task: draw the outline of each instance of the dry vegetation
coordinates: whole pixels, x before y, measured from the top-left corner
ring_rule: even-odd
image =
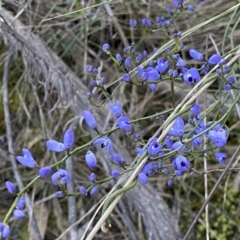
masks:
[[[0,14],[1,20],[1,76],[8,74],[8,103],[10,111],[10,122],[6,122],[3,100],[0,109],[1,118],[0,127],[1,156],[0,167],[0,189],[1,193],[0,208],[0,220],[3,218],[15,198],[5,190],[4,179],[11,179],[16,183],[17,179],[13,170],[12,159],[21,152],[22,147],[29,148],[41,167],[57,161],[62,156],[45,150],[45,139],[61,139],[64,131],[71,126],[76,132],[76,146],[86,143],[91,137],[80,120],[81,112],[86,109],[93,111],[101,128],[106,129],[111,121],[106,108],[99,110],[91,106],[86,96],[91,80],[85,69],[87,63],[99,68],[101,76],[105,77],[109,86],[123,75],[101,50],[102,43],[108,43],[116,54],[134,41],[137,51],[146,50],[150,51],[155,47],[161,47],[166,41],[166,34],[160,31],[146,35],[140,30],[129,29],[128,20],[148,17],[154,20],[156,16],[167,16],[165,10],[172,1],[134,1],[114,0],[102,5],[100,1],[39,1],[5,1]],[[180,239],[187,230],[204,201],[203,176],[194,177],[189,173],[180,180],[176,182],[174,188],[166,188],[167,177],[153,178],[147,186],[138,185],[121,199],[110,217],[112,228],[97,233],[93,239],[156,239]],[[36,216],[21,221],[11,220],[12,233],[9,239],[41,239],[37,232],[46,240],[59,239],[80,239],[89,223],[102,197],[106,195],[114,185],[113,181],[104,185],[99,194],[93,197],[81,197],[66,199],[55,199],[54,190],[49,178],[36,183],[28,192],[29,200]],[[238,171],[231,171],[223,180],[210,203],[209,224],[212,239],[239,239],[239,190],[240,180]],[[188,53],[189,48],[196,48],[208,56],[218,51],[225,54],[240,44],[240,27],[234,25],[238,20],[239,8],[236,13],[228,15],[200,29],[183,39],[184,47],[181,55],[191,63]],[[155,95],[148,90],[125,84],[120,86],[113,100],[119,99],[123,103],[126,114],[132,119],[145,116],[171,108],[171,99],[170,84],[162,81]],[[207,0],[202,4],[197,6],[194,13],[183,14],[169,31],[169,35],[176,31],[185,31],[208,19],[212,18],[233,6],[237,2],[224,0],[216,1]],[[74,181],[69,187],[75,190],[81,185],[87,185],[90,171],[84,163],[84,151],[79,153],[68,162],[66,167],[74,176]],[[240,143],[238,114],[235,110],[227,123],[231,128],[230,141],[225,150],[230,158]],[[118,133],[114,139],[114,146],[129,163],[135,153],[135,145]],[[96,155],[100,162],[96,171],[99,179],[109,175],[110,167],[103,151],[98,149]],[[144,138],[149,138],[157,128],[157,122],[152,121],[139,124],[135,127]],[[189,239],[205,239],[205,218],[202,214]],[[17,165],[22,184],[26,185],[38,173]],[[220,84],[216,81],[198,101],[202,104],[206,98],[209,106],[215,99],[213,94]],[[183,99],[188,91],[183,84],[175,86],[177,104]],[[219,172],[209,172],[209,190],[214,185],[220,174]],[[223,168],[214,161],[210,161],[207,169],[216,169]],[[105,98],[100,92],[95,94],[95,101],[100,102]],[[101,216],[99,212],[88,230],[90,230]],[[231,98],[222,110],[225,112],[231,102]],[[65,230],[77,221],[77,224],[64,234]],[[11,67],[6,64],[10,55],[12,59]],[[13,129],[11,134],[6,134],[9,126]],[[199,164],[198,169],[203,172],[203,164]],[[110,92],[114,90],[115,84],[108,88]],[[1,99],[4,99],[4,87],[1,93]],[[233,168],[240,167],[237,160]],[[237,68],[236,76],[239,80],[239,72]],[[38,227],[31,225],[32,220]],[[21,182],[17,184],[21,189]]]

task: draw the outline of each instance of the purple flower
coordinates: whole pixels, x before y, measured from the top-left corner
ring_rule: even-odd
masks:
[[[16,208],[20,210],[24,210],[23,209],[25,206],[25,198],[26,197],[22,196],[18,199],[17,205],[16,203]]]
[[[119,171],[115,170],[112,170],[111,173],[112,176],[117,179],[120,175]]]
[[[189,52],[190,55],[193,59],[201,61],[202,59],[203,61],[203,55],[199,52],[193,49],[190,49]]]
[[[125,160],[123,159],[122,158],[119,154],[115,153],[114,153],[108,158],[112,161],[113,160],[116,164],[120,165],[124,165],[125,164]]]
[[[95,130],[97,129],[97,125],[95,120],[91,112],[90,112],[86,110],[84,110],[82,114],[85,120],[89,127]]]
[[[207,136],[208,136],[209,139],[218,147],[224,147],[222,146],[226,145],[227,141],[227,134],[225,130],[221,128],[218,131],[212,130],[209,131]]]
[[[55,186],[59,185],[59,183],[63,185],[67,184],[70,180],[70,177],[67,171],[63,169],[59,169],[58,171],[53,174],[51,178],[52,180],[53,185],[57,185]]]
[[[227,157],[227,155],[225,153],[217,152],[216,151],[215,156],[216,158],[220,164],[225,164]]]
[[[3,230],[1,232],[1,236],[4,238],[8,238],[8,237],[10,234],[10,229],[9,225],[4,225]]]
[[[217,64],[221,62],[221,56],[217,54],[215,54],[211,56],[208,61],[209,64],[213,65]]]
[[[42,178],[47,176],[51,174],[52,173],[52,169],[50,167],[46,166],[47,167],[43,167],[39,169],[39,174],[41,178],[42,176]]]
[[[196,117],[197,117],[200,111],[200,105],[195,103],[190,110],[191,114],[195,116]]]
[[[131,19],[129,22],[129,24],[131,27],[135,27],[137,25],[137,21],[135,19]]]
[[[97,139],[93,142],[93,146],[95,146],[99,144],[101,145],[101,149],[102,148],[106,147],[106,151],[109,152],[110,152],[112,148],[112,144],[111,140],[107,137],[102,137]]]
[[[120,101],[118,100],[117,100],[115,105],[113,105],[110,101],[109,106],[109,108],[116,118],[119,118],[121,115],[122,109],[122,105]]]
[[[89,177],[89,179],[91,182],[95,182],[96,181],[96,177],[95,173],[91,173]]]
[[[97,161],[95,156],[93,152],[89,150],[88,150],[85,157],[86,164],[87,164],[89,168],[93,168],[97,165]]]
[[[122,116],[118,118],[117,121],[117,125],[119,128],[120,129],[126,131],[131,131],[132,129],[132,124],[131,126],[129,118],[125,116]]]
[[[178,155],[175,160],[175,162],[174,160],[177,170],[178,170],[182,172],[184,172],[188,170],[190,168],[191,164],[184,156],[180,155]]]
[[[33,158],[29,150],[25,148],[22,149],[23,156],[18,156],[16,157],[17,161],[23,165],[28,167],[30,168],[34,168],[37,164],[37,163]]]
[[[138,179],[140,183],[145,184],[149,183],[148,182],[148,177],[146,176],[147,175],[142,172],[141,171],[138,175]]]
[[[186,84],[188,84],[188,85],[193,82],[196,83],[198,83],[200,80],[200,76],[198,70],[196,68],[192,68],[190,69],[185,73],[183,77]]]
[[[129,74],[125,73],[122,77],[122,80],[125,82],[129,82],[130,81],[130,77]]]
[[[183,136],[185,128],[184,126],[184,122],[182,118],[181,117],[177,117],[173,125],[168,134],[173,136],[178,137]]]
[[[55,191],[55,195],[58,199],[59,198],[63,197],[63,192],[61,191],[57,191],[56,193]]]
[[[83,195],[87,195],[87,191],[85,187],[81,186],[79,189],[79,192]]]
[[[6,181],[5,183],[6,189],[7,187],[8,192],[13,194],[16,193],[16,187],[12,182],[8,181]]]
[[[15,219],[23,219],[25,216],[24,212],[21,210],[16,209],[15,211],[14,209],[13,215]]]
[[[159,143],[155,140],[151,142],[148,147],[148,152],[150,156],[155,156],[162,150],[162,146],[160,145],[159,144]]]
[[[110,47],[109,48],[109,44],[105,43],[106,44],[103,44],[102,49],[105,53],[106,52],[108,51]]]
[[[99,187],[97,186],[92,186],[94,187],[90,190],[90,194],[91,196],[97,193],[99,189]]]
[[[138,54],[135,58],[135,61],[138,63],[142,61],[143,57],[143,55],[142,54]]]

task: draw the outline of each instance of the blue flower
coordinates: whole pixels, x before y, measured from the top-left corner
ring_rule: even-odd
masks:
[[[55,196],[58,198],[60,198],[64,196],[63,192],[61,191],[57,191],[56,193],[55,191]]]
[[[103,44],[102,49],[105,53],[106,52],[108,51],[110,47],[109,48],[109,44],[105,43],[106,44]]]
[[[143,18],[142,21],[142,25],[147,27],[151,27],[152,25],[152,24],[151,20],[147,19],[148,18]]]
[[[88,72],[92,72],[93,70],[93,66],[92,65],[88,65],[87,64],[86,69]]]
[[[1,237],[5,238],[9,238],[8,237],[10,234],[10,229],[9,225],[7,225],[3,224],[3,228],[1,232]]]
[[[42,176],[42,178],[47,176],[51,174],[52,173],[52,169],[50,167],[46,166],[47,167],[43,167],[39,169],[39,174],[41,178]]]
[[[95,173],[91,173],[89,177],[89,179],[91,182],[95,182],[96,181],[96,177]]]
[[[97,186],[92,186],[94,187],[90,190],[90,194],[91,196],[97,193],[99,189],[99,187]]]
[[[111,173],[112,176],[117,179],[120,175],[119,171],[115,170],[112,170]]]
[[[85,157],[86,164],[87,164],[89,168],[93,168],[97,165],[97,161],[95,156],[93,152],[89,150],[88,150]]]
[[[230,84],[234,84],[235,82],[235,80],[233,76],[231,75],[227,77],[227,80]]]
[[[86,110],[84,110],[82,114],[85,120],[89,127],[95,130],[97,129],[97,126],[96,121],[93,116],[92,113]]]
[[[140,183],[145,184],[149,183],[148,182],[148,177],[146,176],[147,175],[142,172],[141,171],[138,175],[138,179]]]
[[[28,149],[24,148],[22,150],[23,156],[18,156],[16,157],[17,161],[23,165],[28,167],[30,168],[34,168],[37,164],[37,163],[33,158],[30,151]]]
[[[115,153],[114,153],[108,158],[112,161],[113,160],[116,164],[120,165],[120,166],[125,164],[125,160],[123,159],[122,158],[119,154]]]
[[[198,70],[196,68],[192,68],[190,69],[185,73],[183,77],[185,82],[185,83],[189,85],[191,83],[198,83],[200,80],[200,76]]]
[[[188,5],[187,9],[190,11],[194,11],[194,7],[192,5]]]
[[[147,80],[150,81],[155,81],[160,79],[160,75],[157,70],[152,67],[148,67],[146,70],[147,76]]]
[[[116,59],[121,65],[122,61],[122,56],[120,54],[116,54]]]
[[[200,110],[200,105],[195,103],[190,110],[191,114],[193,114],[196,118],[199,114]]]
[[[149,144],[148,148],[148,152],[150,156],[155,156],[162,150],[162,146],[160,145],[159,144],[156,140],[154,140]]]
[[[137,25],[137,21],[135,19],[131,19],[129,22],[129,24],[131,27],[135,27]]]
[[[227,84],[223,86],[223,89],[228,91],[232,89],[232,86],[228,84]]]
[[[65,131],[64,136],[63,143],[55,140],[50,140],[46,141],[46,145],[49,150],[56,152],[61,152],[66,150],[70,150],[73,146],[74,140],[74,134],[73,130],[69,129]]]
[[[166,175],[169,175],[170,173],[169,169],[165,168],[163,170],[162,168],[162,172]]]
[[[16,209],[15,211],[14,209],[13,215],[15,219],[23,219],[25,216],[24,212],[21,210]]]
[[[131,131],[132,129],[132,124],[131,126],[129,118],[125,116],[122,116],[118,118],[117,121],[117,125],[119,128],[120,129],[126,131]]]
[[[165,144],[168,149],[170,149],[171,148],[173,144],[173,140],[168,136],[166,136],[165,140]]]
[[[215,156],[219,163],[224,164],[225,164],[227,157],[227,155],[225,153],[217,152],[216,151]]]
[[[211,56],[208,61],[209,64],[214,65],[220,63],[221,61],[222,60],[220,55],[219,54],[215,54]]]
[[[184,172],[188,170],[191,166],[191,163],[183,156],[182,155],[178,155],[175,160],[175,162],[174,160],[177,169],[175,170],[180,170],[178,171]]]
[[[196,148],[200,146],[201,145],[203,141],[202,138],[199,137],[195,138],[192,142],[192,146]]]
[[[184,126],[184,122],[182,118],[181,117],[177,117],[172,127],[168,133],[170,135],[177,137],[183,136],[185,128]]]
[[[25,198],[26,197],[22,196],[18,199],[16,206],[17,209],[22,210],[23,210],[23,209],[25,206]]]
[[[180,141],[176,141],[178,142],[173,143],[171,147],[172,150],[177,150],[178,149],[179,150],[181,148],[180,152],[181,151],[187,151],[187,150],[186,146],[183,147],[184,144]]]
[[[131,67],[131,57],[127,57],[125,60],[124,64],[126,69],[130,69]]]
[[[156,84],[150,84],[150,86],[149,87],[151,92],[156,92]]]
[[[139,147],[137,147],[136,150],[137,151],[139,155],[141,155],[145,154],[146,150],[143,149]]]
[[[87,195],[87,191],[85,187],[81,186],[79,189],[79,192],[83,195]]]
[[[168,61],[164,61],[161,57],[159,60],[158,58],[156,70],[162,74],[163,73],[166,71],[169,65],[169,62]]]
[[[147,175],[147,176],[151,176],[154,175],[154,163],[153,162],[149,162],[147,163],[143,166],[143,167],[140,172],[141,172]]]
[[[225,130],[221,128],[218,131],[214,130],[210,130],[207,135],[210,140],[218,147],[224,147],[222,146],[226,145],[227,141],[227,134]]]
[[[122,109],[122,105],[120,101],[118,100],[117,100],[115,105],[113,105],[110,101],[109,106],[109,108],[116,118],[119,118],[121,115]]]
[[[175,179],[172,178],[168,179],[167,185],[169,186],[169,187],[173,185],[174,181],[174,180]]]
[[[189,52],[190,55],[193,59],[201,61],[202,59],[203,61],[203,55],[199,52],[193,49],[190,49]]]
[[[5,181],[5,185],[8,191],[8,192],[13,194],[16,193],[16,187],[13,183],[9,181]]]
[[[63,169],[59,169],[58,171],[53,174],[51,178],[52,180],[53,185],[57,185],[55,186],[59,185],[59,183],[63,185],[67,184],[70,180],[70,178],[69,173],[65,170]]]
[[[99,144],[101,145],[101,149],[102,148],[106,147],[106,151],[109,152],[110,152],[112,148],[112,144],[111,140],[107,137],[102,137],[97,139],[93,142],[93,146],[95,146]]]
[[[125,73],[122,77],[122,80],[125,82],[129,82],[130,81],[130,77],[129,74]]]

